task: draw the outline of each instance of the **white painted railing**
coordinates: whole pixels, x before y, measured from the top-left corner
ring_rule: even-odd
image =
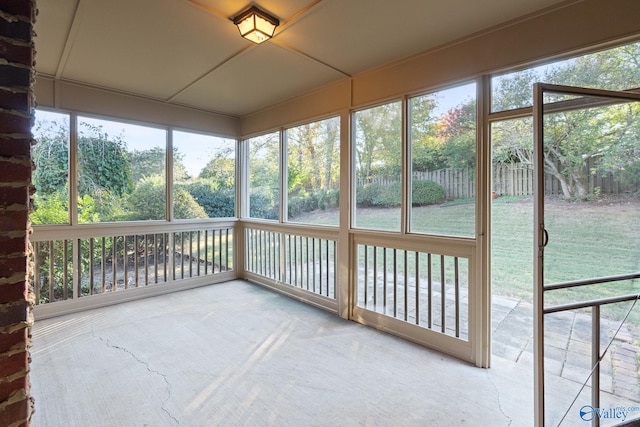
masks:
[[[76,303],[74,307],[79,308],[86,297],[110,294],[124,294],[132,290],[154,286],[165,292],[167,287],[184,287],[187,282],[193,285],[212,283],[214,277],[229,279],[235,277],[234,266],[234,221],[199,221],[187,223],[128,223],[67,226],[35,227],[31,240],[33,251],[34,273],[31,279],[36,298],[36,312],[54,314],[57,308],[40,309],[41,306],[54,306],[60,303]],[[92,307],[97,303],[92,299]]]
[[[353,318],[360,322],[395,334],[427,346],[438,349],[476,364],[478,357],[476,353],[479,339],[477,328],[471,327],[478,312],[473,303],[477,298],[478,292],[474,279],[476,240],[414,235],[401,236],[380,232],[354,231],[352,237],[352,264],[355,276]]]
[[[249,279],[332,311],[337,311],[336,293],[337,273],[336,265],[338,230],[322,227],[277,224],[277,223],[256,222],[244,224],[245,263],[244,267],[245,273]]]

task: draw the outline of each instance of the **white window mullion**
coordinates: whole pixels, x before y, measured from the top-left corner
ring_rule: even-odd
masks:
[[[286,130],[282,129],[281,128],[279,136],[279,162],[280,166],[279,171],[280,204],[279,209],[279,222],[283,223],[288,221],[288,178],[287,173],[288,155],[287,157],[288,150],[288,146],[286,134]]]
[[[69,162],[68,166],[69,198],[69,220],[71,225],[73,226],[78,224],[78,208],[77,204],[78,196],[78,185],[79,181],[78,172],[78,128],[77,113],[71,113],[69,117]]]
[[[174,221],[173,198],[174,193],[173,184],[173,129],[170,128],[166,130],[166,203],[166,220],[170,221]]]
[[[401,116],[401,125],[402,127],[401,136],[401,220],[400,229],[402,234],[406,234],[409,230],[411,207],[411,189],[412,185],[411,155],[409,132],[410,121],[408,117],[410,111],[408,107],[408,100],[406,96],[402,99]]]

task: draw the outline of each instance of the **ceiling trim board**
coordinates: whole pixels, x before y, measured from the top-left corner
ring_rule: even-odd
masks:
[[[286,50],[304,57],[333,70],[339,73],[345,77],[350,78],[352,77],[352,75],[314,57],[288,45],[279,41],[274,38],[270,41],[275,45]]]
[[[186,2],[213,15],[223,20],[228,21],[230,20],[230,18],[221,12],[206,5],[197,0],[186,0]]]
[[[287,30],[288,28],[305,15],[307,15],[312,9],[316,9],[317,6],[325,0],[315,0],[314,2],[308,5],[300,10],[294,14],[289,18],[280,23],[280,29],[278,34]]]
[[[56,68],[55,78],[57,79],[61,78],[65,68],[73,46],[78,34],[81,24],[81,18],[82,0],[78,0],[74,12],[74,14],[71,25],[67,34],[64,47],[60,59]]]
[[[55,76],[38,73],[35,78],[40,79],[52,80],[57,89],[55,97],[56,108],[61,105],[61,97],[62,91],[59,89],[64,85],[71,85],[93,90],[110,93],[121,96],[124,96],[146,101],[165,105],[171,107],[178,107],[203,113],[213,114],[230,118],[239,119],[239,115],[202,108],[178,102],[169,102],[164,99],[147,96],[134,93],[93,84],[89,84],[84,82],[75,81],[71,79],[56,79]]]
[[[204,73],[199,77],[195,79],[166,99],[166,102],[172,102],[175,98],[179,96],[186,91],[222,67],[243,54],[257,46],[253,44],[246,47],[231,55]]]

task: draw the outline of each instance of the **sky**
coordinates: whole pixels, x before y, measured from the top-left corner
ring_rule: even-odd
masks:
[[[174,130],[174,137],[173,144],[184,157],[183,162],[190,176],[197,177],[202,169],[220,148],[226,149],[230,147],[235,147],[235,140],[203,134]],[[78,122],[81,132],[83,123],[95,126],[102,126],[102,131],[111,136],[121,136],[127,143],[128,150],[146,150],[156,147],[166,147],[166,133],[165,129],[88,117],[78,116]],[[45,120],[68,124],[68,117],[64,114],[40,110],[36,110],[36,121]]]

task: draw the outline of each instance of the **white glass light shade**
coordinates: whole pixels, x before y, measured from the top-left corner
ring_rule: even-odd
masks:
[[[279,20],[267,14],[256,7],[253,6],[232,20],[238,26],[241,36],[257,44],[264,42],[273,36],[275,29],[279,24]]]

